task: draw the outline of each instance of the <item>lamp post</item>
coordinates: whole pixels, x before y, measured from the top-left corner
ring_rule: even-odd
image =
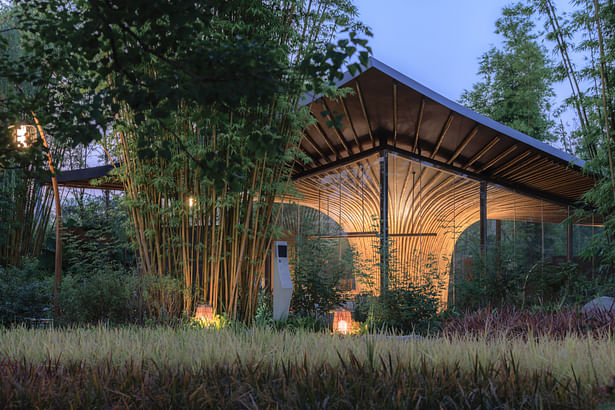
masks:
[[[36,141],[36,132],[37,130],[47,151],[48,166],[51,173],[52,186],[54,194],[54,198],[56,215],[56,240],[55,261],[54,284],[54,312],[56,319],[59,315],[58,296],[61,283],[62,271],[62,252],[61,229],[61,210],[60,199],[56,175],[53,165],[48,143],[42,128],[34,112],[31,112],[35,122],[36,127],[29,125],[23,125],[8,127],[13,129],[13,133],[17,147],[26,149]]]

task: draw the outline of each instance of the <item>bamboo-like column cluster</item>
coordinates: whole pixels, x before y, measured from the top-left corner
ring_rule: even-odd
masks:
[[[388,250],[390,254],[388,272],[390,282],[395,286],[422,285],[431,280],[439,282],[439,295],[442,305],[446,305],[448,294],[448,282],[456,241],[465,230],[480,219],[480,183],[424,164],[395,155],[390,155],[388,161],[388,223],[389,227]],[[343,232],[339,237],[346,235],[349,243],[357,252],[363,275],[372,278],[359,285],[359,291],[380,292],[378,256],[382,238],[378,231],[380,183],[378,171],[378,158],[376,154],[364,159],[296,181],[295,185],[301,196],[294,199],[300,204],[317,210],[336,222]],[[566,209],[560,206],[518,194],[494,185],[489,185],[487,191],[487,218],[500,220],[535,221],[559,223],[566,218]],[[321,231],[326,235],[330,233],[326,228]]]

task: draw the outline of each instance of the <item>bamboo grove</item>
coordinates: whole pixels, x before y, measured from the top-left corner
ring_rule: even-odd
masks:
[[[24,258],[36,257],[40,255],[52,216],[53,193],[51,187],[45,184],[48,174],[41,171],[42,147],[40,138],[28,149],[19,149],[11,153],[4,148],[0,150],[0,267],[11,266],[21,266]],[[5,111],[0,114],[8,114],[7,117],[0,116],[0,126],[5,131],[11,132],[9,127],[22,123],[29,123],[33,121],[30,114],[23,114],[24,110],[18,108],[18,96],[25,95],[30,98],[37,93],[37,89],[27,82],[19,84],[0,74],[0,105]],[[7,46],[6,55],[2,56],[5,61],[17,59],[24,53],[20,45],[22,39],[19,31],[9,29],[15,26],[15,16],[9,11],[0,8],[0,31]],[[67,153],[66,145],[53,144],[51,155],[56,163],[61,166]],[[3,119],[8,122],[8,127],[4,127]],[[13,145],[12,136],[9,144]]]
[[[246,97],[236,106],[214,103],[203,105],[181,100],[175,109],[172,120],[147,128],[148,136],[161,149],[153,151],[143,144],[144,128],[134,119],[138,114],[125,104],[120,104],[119,125],[109,142],[112,154],[118,158],[116,174],[123,180],[142,272],[147,275],[171,275],[184,283],[183,311],[190,314],[198,303],[206,303],[234,318],[248,319],[253,316],[264,271],[264,261],[269,251],[280,209],[275,203],[291,191],[290,170],[293,162],[306,160],[298,148],[302,129],[312,121],[308,109],[300,107],[300,98],[308,91],[337,92],[315,64],[305,64],[315,56],[328,56],[321,63],[332,57],[338,66],[357,50],[351,46],[340,53],[330,43],[340,26],[356,30],[355,9],[346,1],[271,1],[276,21],[268,28],[278,48],[284,51],[283,59],[288,67],[281,78],[284,88],[266,103],[250,104]],[[221,31],[229,30],[242,15],[221,15],[217,27]],[[147,67],[156,78],[156,61]],[[160,294],[162,304],[175,305],[164,296]]]

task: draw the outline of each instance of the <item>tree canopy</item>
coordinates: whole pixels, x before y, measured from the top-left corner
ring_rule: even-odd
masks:
[[[496,22],[495,32],[502,35],[503,41],[501,48],[492,48],[481,57],[478,72],[483,80],[474,84],[471,90],[464,91],[461,98],[461,103],[480,113],[542,141],[552,141],[556,138],[553,132],[553,122],[550,118],[551,100],[554,95],[552,85],[554,81],[554,72],[552,63],[547,54],[547,50],[538,43],[538,36],[535,32],[535,24],[532,19],[533,9],[520,3],[503,8],[502,15]]]

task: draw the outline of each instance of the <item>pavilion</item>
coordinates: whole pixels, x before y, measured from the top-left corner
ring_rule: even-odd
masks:
[[[455,243],[465,229],[480,220],[480,246],[486,250],[487,219],[560,223],[568,217],[572,209],[580,205],[582,197],[594,184],[594,179],[582,172],[583,161],[468,109],[434,92],[373,58],[365,71],[354,76],[347,73],[338,85],[353,90],[341,98],[334,100],[320,96],[305,96],[304,103],[310,107],[315,121],[305,132],[300,148],[312,161],[308,164],[293,164],[293,183],[301,195],[287,199],[318,210],[339,224],[344,232],[333,234],[322,232],[323,237],[344,237],[367,260],[380,260],[379,272],[374,272],[377,291],[393,279],[420,282],[426,268],[448,276]],[[106,175],[111,166],[64,172],[59,178],[60,185],[86,187],[89,180]],[[572,257],[572,224],[568,224],[567,257]],[[389,277],[390,254],[395,254],[396,278]],[[118,189],[122,184],[105,182],[97,188]],[[395,252],[380,252],[385,245]],[[447,297],[444,290],[441,301]]]

